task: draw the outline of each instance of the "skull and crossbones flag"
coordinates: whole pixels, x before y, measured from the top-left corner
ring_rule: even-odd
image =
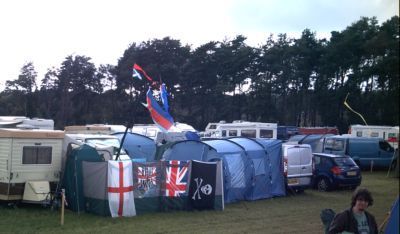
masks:
[[[189,189],[189,193],[188,197],[190,202],[190,206],[194,209],[202,210],[207,209],[214,209],[215,196],[216,188],[217,163],[213,162],[208,162],[192,161],[191,164],[190,182]]]

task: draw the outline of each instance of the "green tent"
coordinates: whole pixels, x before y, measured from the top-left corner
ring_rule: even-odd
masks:
[[[96,162],[100,162],[105,160],[101,157],[98,153],[95,148],[94,148],[85,144],[73,149],[68,153],[63,176],[62,183],[61,187],[65,189],[65,194],[68,208],[75,212],[80,212],[85,211],[85,201],[83,191],[82,161]]]

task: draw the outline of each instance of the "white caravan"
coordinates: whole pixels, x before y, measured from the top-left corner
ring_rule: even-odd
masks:
[[[205,132],[203,137],[218,138],[224,138],[240,136],[244,137],[253,138],[273,139],[277,139],[277,123],[250,122],[242,121],[235,121],[231,123],[226,123],[222,121],[218,123],[212,123],[208,124]]]
[[[386,126],[366,125],[351,125],[349,131],[350,135],[356,137],[364,137],[381,138],[385,140],[390,144],[392,145],[394,149],[398,149],[399,137],[399,126]]]
[[[33,129],[29,130],[23,129],[16,129],[0,128],[0,200],[11,201],[21,200],[24,202],[43,202],[50,198],[50,191],[53,191],[60,178],[61,169],[62,145],[64,137],[64,131]]]
[[[66,134],[103,134],[107,135],[120,132],[125,132],[126,128],[124,125],[116,125],[96,124],[91,124],[89,125],[79,125],[65,126],[64,130]]]
[[[8,128],[29,129],[42,129],[53,130],[54,128],[54,121],[51,119],[34,118],[32,119],[22,116],[0,116],[0,128]]]

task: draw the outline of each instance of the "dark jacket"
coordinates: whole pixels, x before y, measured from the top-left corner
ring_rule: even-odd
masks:
[[[329,228],[329,234],[334,234],[339,233],[344,231],[351,232],[357,234],[358,234],[358,228],[357,221],[353,215],[352,209],[350,208],[340,213],[336,214]],[[373,215],[372,215],[366,211],[364,211],[366,215],[367,220],[370,231],[371,234],[378,234],[378,231],[377,224]]]

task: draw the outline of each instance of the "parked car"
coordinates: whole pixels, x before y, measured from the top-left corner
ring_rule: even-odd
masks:
[[[332,154],[320,153],[313,153],[314,166],[315,166],[314,170],[313,183],[314,187],[321,191],[327,191],[338,188],[343,187],[348,187],[354,189],[361,184],[362,177],[360,169],[351,157]]]
[[[284,166],[284,173],[287,181],[287,185],[289,189],[296,191],[302,191],[307,188],[311,187],[312,183],[313,171],[313,157],[312,153],[311,146],[307,144],[289,143],[283,143],[282,146],[282,151]]]

